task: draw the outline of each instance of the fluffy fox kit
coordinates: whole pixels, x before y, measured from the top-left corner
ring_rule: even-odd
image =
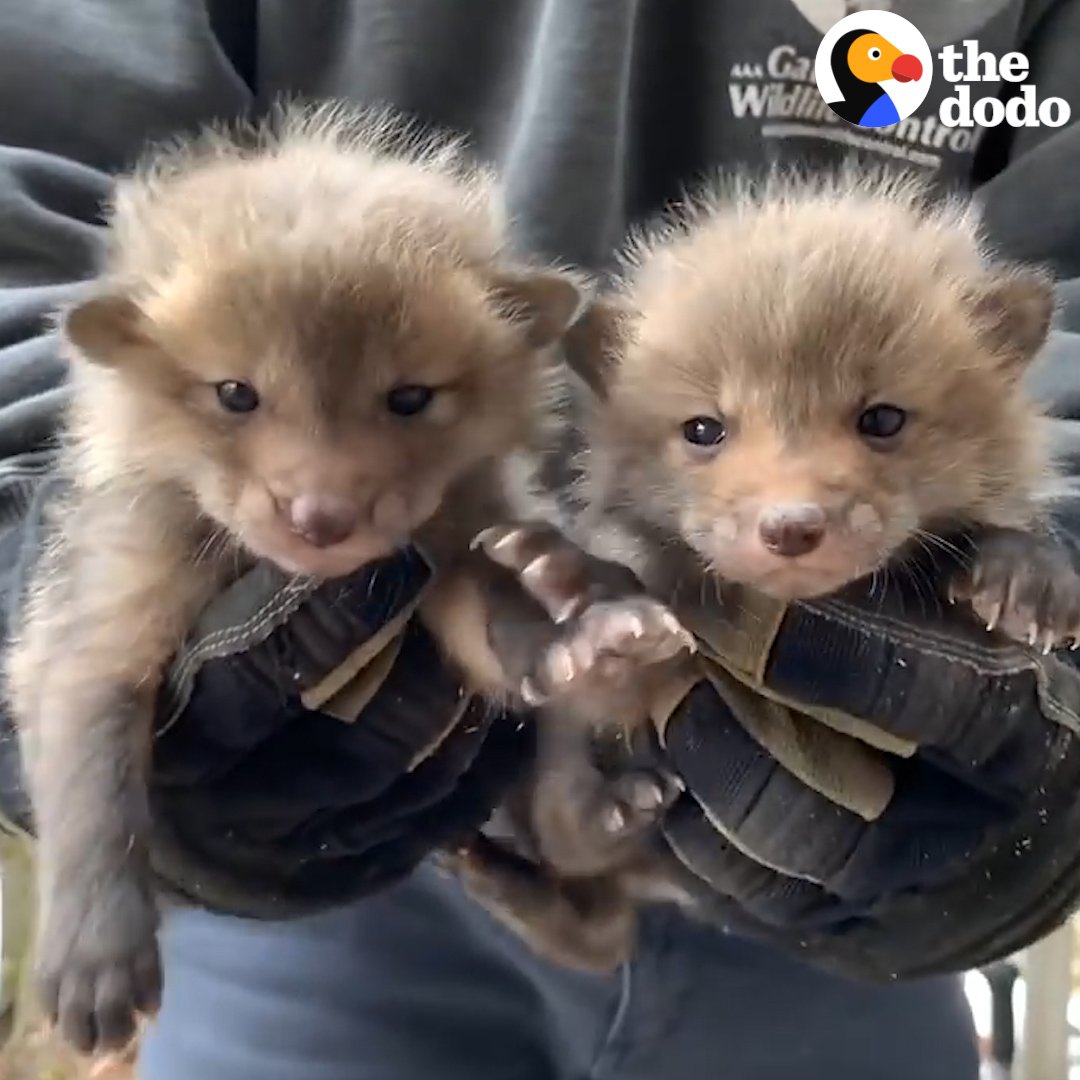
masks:
[[[62,317],[62,337],[72,364],[73,396],[63,467],[67,483],[7,657],[7,688],[19,723],[39,842],[41,920],[36,963],[44,1003],[68,1040],[83,1051],[125,1044],[137,1013],[155,1010],[160,990],[156,909],[148,874],[146,773],[153,707],[163,667],[201,606],[252,558],[267,558],[287,572],[327,578],[348,573],[413,538],[441,565],[450,566],[480,528],[502,519],[495,464],[531,436],[546,397],[553,344],[580,306],[579,287],[567,273],[522,265],[504,253],[505,227],[496,180],[447,136],[417,136],[399,117],[326,108],[287,111],[254,132],[212,133],[159,153],[118,183],[110,215],[107,264],[94,290]],[[460,600],[449,573],[450,601],[436,589],[430,605],[433,628]]]
[[[801,182],[786,180],[706,198],[628,248],[623,286],[593,309],[579,340],[588,342],[584,369],[597,396],[589,425],[589,502],[601,515],[663,530],[708,574],[791,600],[822,595],[881,569],[918,537],[969,524],[1025,531],[1039,525],[1051,472],[1038,411],[1021,380],[1048,333],[1053,304],[1051,283],[1040,271],[998,263],[983,249],[972,205],[933,197],[913,178],[852,174]],[[1080,628],[1080,611],[1037,612],[1018,625],[1014,609],[1001,613],[1007,627],[1026,640],[1035,622],[1042,642],[1056,643]]]
[[[577,415],[581,512],[564,526],[583,551],[566,547],[558,556],[566,582],[596,576],[589,563],[599,556],[632,567],[648,589],[692,625],[711,596],[723,607],[726,585],[747,586],[786,601],[815,598],[876,574],[884,587],[918,546],[958,564],[949,579],[936,582],[941,599],[967,603],[988,627],[1042,651],[1077,642],[1080,631],[1080,581],[1069,551],[1053,539],[1044,517],[1054,478],[1039,411],[1024,389],[1024,375],[1048,335],[1053,306],[1052,282],[1039,271],[998,261],[986,249],[971,205],[934,197],[912,178],[843,173],[811,179],[774,178],[758,186],[739,183],[704,194],[628,244],[618,282],[567,335],[568,358],[581,376]],[[590,764],[588,739],[574,747],[556,704],[542,730],[551,745],[518,828],[533,837],[546,871],[529,885],[524,864],[510,860],[479,886],[545,951],[592,966],[611,967],[631,948],[633,924],[631,897],[654,893],[662,867],[642,842],[679,789],[669,778],[638,773],[605,780]],[[610,720],[628,726],[647,722],[651,672],[638,670]],[[520,570],[534,557],[523,534],[503,528],[488,539],[492,557]],[[568,686],[589,675],[571,649],[551,654],[549,686]],[[532,490],[544,492],[542,469]]]

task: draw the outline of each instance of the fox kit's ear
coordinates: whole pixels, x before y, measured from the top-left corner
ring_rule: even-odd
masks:
[[[566,333],[563,340],[565,358],[568,365],[586,384],[601,401],[607,397],[611,380],[617,367],[628,336],[632,310],[626,301],[616,296],[602,296],[593,300]]]
[[[1046,274],[1033,268],[1007,269],[993,275],[975,297],[973,316],[981,338],[999,359],[1000,366],[1009,376],[1020,377],[1047,340],[1054,311],[1054,293],[1052,279]]]
[[[523,326],[529,344],[537,348],[552,344],[566,331],[586,298],[587,288],[583,280],[572,273],[554,270],[524,271],[499,274],[494,284],[493,293],[510,318]]]
[[[62,317],[61,326],[66,336],[89,361],[106,366],[122,367],[136,354],[149,346],[144,316],[131,298],[118,293],[99,293],[88,298],[67,311]]]

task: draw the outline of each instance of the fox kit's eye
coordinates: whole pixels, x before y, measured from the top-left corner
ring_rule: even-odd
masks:
[[[393,388],[386,394],[386,404],[389,411],[397,416],[408,417],[418,415],[426,409],[435,396],[435,391],[430,387],[419,385],[408,384]]]
[[[683,438],[690,444],[701,447],[714,447],[720,444],[726,436],[727,430],[723,420],[715,417],[699,416],[686,421],[682,427]]]
[[[857,429],[860,435],[869,440],[888,440],[898,435],[905,425],[908,417],[904,410],[891,404],[879,403],[868,407],[858,416]]]
[[[255,388],[246,382],[229,380],[216,383],[216,390],[219,401],[223,408],[230,412],[237,413],[248,413],[253,411],[259,406],[259,396]]]

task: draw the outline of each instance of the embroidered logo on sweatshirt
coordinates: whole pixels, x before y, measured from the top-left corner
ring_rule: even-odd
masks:
[[[772,31],[754,48],[750,40],[739,45],[728,67],[728,88],[734,129],[747,129],[747,155],[762,151],[771,158],[770,142],[801,142],[800,154],[818,154],[822,143],[901,161],[906,166],[933,170],[958,179],[970,175],[970,159],[983,129],[999,125],[1060,127],[1069,120],[1071,109],[1067,100],[1037,94],[1038,68],[1016,49],[1015,28],[1009,20],[995,18],[1009,7],[1019,8],[1022,0],[788,0],[801,18],[786,36]],[[841,36],[843,19],[895,13],[908,21],[929,46],[929,57],[900,35],[872,26],[895,46],[922,61],[927,69],[922,80],[887,80],[883,85],[902,120],[874,128],[845,121],[830,101],[843,98],[830,69],[819,77],[815,61],[824,34],[831,43]],[[910,112],[912,92],[925,92],[923,103]]]
[[[853,12],[832,26],[823,38],[816,55],[814,68],[815,80],[823,99],[837,116],[856,127],[875,129],[892,126],[912,115],[926,99],[932,80],[932,55],[927,41],[916,27],[900,15],[879,9]]]

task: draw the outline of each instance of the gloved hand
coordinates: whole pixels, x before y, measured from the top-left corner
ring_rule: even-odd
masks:
[[[685,871],[682,882],[712,916],[730,927],[775,941],[790,952],[857,976],[886,979],[973,968],[1025,946],[1069,915],[1080,897],[1080,850],[1074,841],[1080,824],[1080,677],[1071,652],[1048,657],[994,637],[959,607],[936,613],[926,599],[926,576],[890,593],[887,603],[863,586],[821,604],[750,604],[701,650],[702,679],[659,727],[663,762],[687,784],[662,825],[665,837]]]
[[[1068,650],[1052,656],[988,631],[967,604],[949,605],[946,584],[972,564],[971,537],[954,536],[911,557],[891,574],[888,590],[865,580],[824,601],[788,605],[728,583],[722,591],[686,587],[678,616],[699,642],[696,652],[649,681],[650,718],[628,742],[619,728],[598,732],[597,774],[575,763],[574,718],[556,713],[544,720],[541,745],[555,752],[529,800],[539,848],[556,868],[604,867],[643,829],[658,830],[674,856],[649,865],[674,876],[711,917],[853,974],[887,978],[978,966],[1019,947],[1068,913],[1080,891],[1080,859],[1071,859],[1069,837],[1078,818],[1080,675]],[[574,963],[609,965],[630,943],[615,926],[627,924],[604,886],[556,889],[544,873],[533,879],[516,855],[481,844],[462,865],[474,894],[526,928],[537,949]],[[517,529],[484,548],[553,614],[592,593],[607,575],[624,592],[629,571],[588,556],[556,534]],[[1054,617],[1080,621],[1075,580],[1067,564],[1080,568],[1078,503],[1063,499],[1055,515],[1062,556],[1056,592],[1038,580],[1035,601],[1055,599]],[[602,804],[620,810],[626,834],[608,833],[597,826]],[[522,635],[520,619],[494,640],[512,647]],[[500,652],[511,670],[528,671],[511,647]],[[648,652],[656,630],[635,639]],[[642,794],[657,795],[657,804],[636,802]]]
[[[154,860],[164,885],[192,902],[261,917],[298,913],[358,897],[406,875],[436,847],[461,841],[477,829],[529,758],[532,730],[515,719],[465,697],[455,679],[440,665],[434,641],[410,614],[430,572],[416,552],[407,552],[335,583],[305,592],[265,565],[239,581],[207,610],[174,665],[161,701],[152,786],[155,819]]]
[[[993,639],[963,612],[935,608],[924,587],[883,601],[866,593],[784,609],[757,600],[739,626],[725,631],[721,619],[694,626],[712,663],[679,707],[658,720],[657,751],[688,785],[663,826],[691,888],[714,917],[736,929],[764,935],[801,957],[872,978],[972,967],[1031,942],[1070,912],[1080,891],[1080,747],[1080,679],[1069,654],[1047,658]],[[308,594],[261,566],[222,595],[199,620],[164,689],[154,753],[155,863],[167,892],[214,909],[264,918],[296,914],[363,895],[404,875],[434,847],[464,837],[481,823],[532,753],[530,728],[467,704],[435,660],[432,643],[408,617],[428,572],[421,559],[409,554]],[[27,455],[0,474],[0,569],[9,603],[15,603],[25,553],[33,550],[47,456]],[[1062,379],[1076,343],[1059,338],[1036,377],[1070,416],[1077,376]],[[13,767],[14,739],[0,737],[0,804],[25,823]],[[1066,457],[1080,464],[1076,425],[1063,419],[1058,431]],[[1080,538],[1080,517],[1067,501],[1059,518],[1066,535]]]
[[[686,871],[683,882],[716,919],[734,928],[765,937],[799,956],[858,976],[888,979],[976,967],[1027,945],[1071,915],[1080,897],[1080,678],[1075,651],[1047,656],[989,633],[966,607],[949,608],[929,586],[953,570],[944,550],[933,550],[922,566],[892,576],[887,593],[864,582],[827,601],[786,606],[749,593],[726,604],[723,618],[684,616],[702,642],[701,679],[671,714],[657,717],[659,754],[688,786],[665,820],[664,835]],[[1080,334],[1067,331],[1080,321],[1080,305],[1072,303],[1031,377],[1033,391],[1049,404],[1051,440],[1067,474],[1052,514],[1058,536],[1074,553],[1080,550],[1080,422]]]
[[[298,585],[268,565],[260,565],[217,598],[200,618],[172,666],[161,695],[150,785],[156,831],[151,843],[155,869],[165,896],[233,914],[267,918],[292,916],[346,901],[398,880],[441,843],[453,844],[474,832],[529,758],[532,731],[515,719],[469,701],[436,659],[434,642],[410,615],[431,573],[418,553],[410,551],[318,589]],[[37,523],[53,482],[47,478],[48,453],[14,458],[0,474],[0,523],[10,522],[0,537],[0,587],[11,609],[37,545]],[[30,814],[19,782],[16,741],[7,715],[0,715],[0,807],[7,819],[30,832]]]

